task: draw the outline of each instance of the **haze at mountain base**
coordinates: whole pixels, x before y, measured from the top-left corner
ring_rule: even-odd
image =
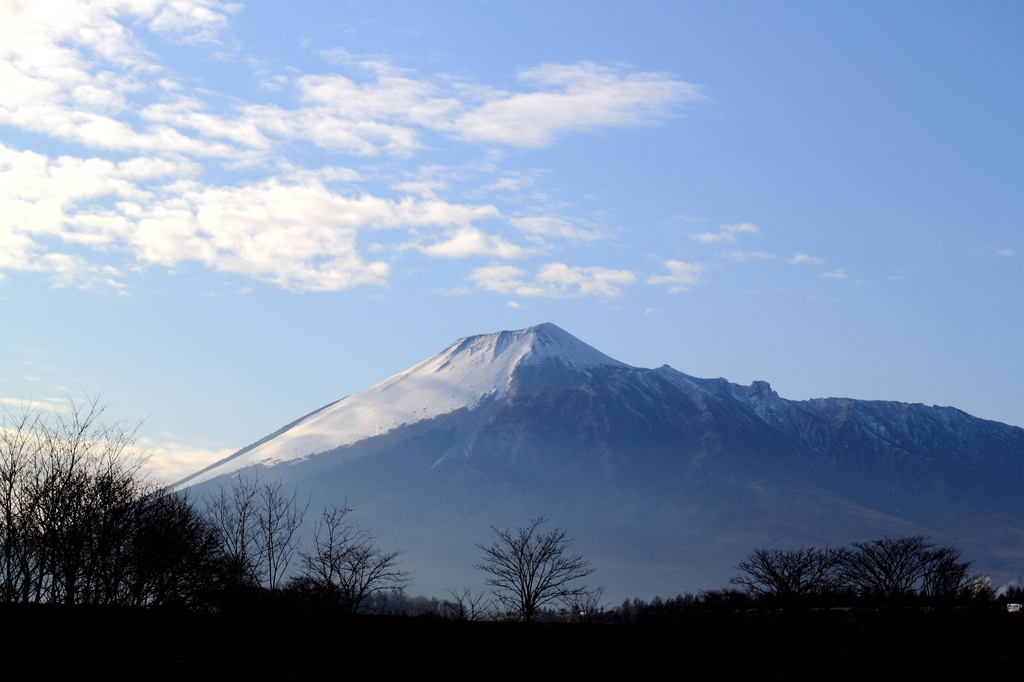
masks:
[[[544,513],[576,539],[575,550],[595,562],[594,584],[606,584],[611,599],[723,587],[736,564],[754,548],[848,543],[877,537],[923,533],[961,546],[969,559],[1001,580],[1015,579],[1024,563],[1024,516],[1017,504],[1024,489],[1024,429],[974,418],[953,408],[833,398],[808,401],[783,400],[763,381],[744,388],[721,379],[697,379],[667,367],[637,369],[613,360],[550,323],[530,328],[464,338],[419,365],[312,413],[179,484],[205,490],[250,467],[311,493],[310,521],[325,504],[348,504],[386,547],[404,549],[403,567],[414,571],[412,593],[442,595],[448,587],[483,587],[476,544],[490,540],[492,526],[512,526]]]

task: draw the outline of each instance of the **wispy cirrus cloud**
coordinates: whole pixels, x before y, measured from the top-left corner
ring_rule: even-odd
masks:
[[[495,92],[490,100],[467,111],[455,121],[451,129],[465,140],[476,143],[531,147],[548,146],[563,134],[605,127],[648,125],[670,115],[679,105],[704,99],[697,86],[680,81],[670,74],[637,72],[585,62],[573,64],[548,64],[518,72],[518,82],[539,87],[538,91],[519,93]]]
[[[447,232],[431,243],[413,246],[429,256],[453,258],[465,258],[479,256],[487,256],[505,259],[515,259],[542,253],[540,250],[527,248],[513,243],[500,236],[487,233],[471,225],[466,225]]]
[[[725,224],[721,225],[718,231],[707,231],[690,235],[690,240],[707,244],[711,243],[726,242],[730,243],[738,241],[738,235],[743,234],[755,234],[759,232],[757,226],[751,223],[741,223],[737,224]]]
[[[559,238],[574,242],[586,242],[600,239],[602,235],[596,232],[580,228],[567,219],[559,216],[545,215],[510,219],[510,223],[528,236],[544,238]]]
[[[740,262],[766,260],[772,260],[778,258],[777,254],[765,252],[755,251],[728,250],[719,252],[717,254],[730,260]]]
[[[542,266],[531,279],[523,268],[507,265],[494,265],[477,268],[472,271],[470,279],[478,288],[498,294],[525,297],[537,297],[558,298],[596,296],[610,298],[622,296],[622,287],[636,282],[636,276],[628,270],[618,270],[600,267],[580,267],[559,263],[550,263]]]
[[[809,265],[818,266],[824,264],[825,260],[819,257],[800,252],[796,252],[787,262],[792,265]]]
[[[666,275],[653,275],[647,279],[647,284],[654,285],[669,285],[669,291],[673,293],[680,293],[688,290],[700,282],[700,277],[704,267],[696,263],[688,263],[676,260],[668,260],[663,264],[670,273]]]

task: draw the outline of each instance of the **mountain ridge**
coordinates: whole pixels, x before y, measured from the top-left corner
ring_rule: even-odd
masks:
[[[314,502],[358,506],[374,528],[400,540],[426,581],[461,575],[476,562],[470,552],[491,525],[515,524],[545,512],[580,531],[580,542],[612,567],[613,579],[672,593],[683,589],[720,586],[747,551],[776,541],[791,544],[841,544],[874,536],[921,533],[959,544],[980,557],[981,567],[1011,578],[1024,564],[1024,513],[1017,502],[1024,491],[1024,429],[974,417],[955,408],[841,398],[790,401],[759,380],[745,387],[720,379],[698,379],[667,366],[639,369],[613,359],[549,323],[525,329],[466,337],[417,365],[307,415],[178,485],[203,487],[250,466],[313,491]]]

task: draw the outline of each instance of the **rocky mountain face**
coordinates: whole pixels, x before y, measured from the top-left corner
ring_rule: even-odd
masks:
[[[763,380],[743,387],[720,379],[696,379],[666,366],[652,369],[635,368],[611,359],[550,323],[526,329],[469,337],[413,368],[308,415],[181,483],[202,492],[253,468],[312,493],[311,518],[326,503],[352,506],[363,523],[381,535],[381,546],[405,549],[404,566],[415,573],[414,593],[441,595],[450,587],[482,588],[477,544],[491,541],[491,526],[506,527],[545,513],[577,539],[575,549],[595,562],[594,582],[605,584],[611,597],[664,595],[725,585],[736,564],[755,548],[831,544],[919,533],[961,546],[977,567],[1002,581],[1019,579],[1024,557],[1024,429],[975,418],[951,407],[833,398],[794,402],[779,397]]]

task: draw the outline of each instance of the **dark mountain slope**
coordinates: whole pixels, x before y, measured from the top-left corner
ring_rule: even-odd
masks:
[[[347,502],[387,545],[407,549],[406,566],[417,573],[415,591],[442,595],[446,587],[483,584],[472,567],[479,559],[475,543],[489,541],[491,525],[506,527],[546,513],[577,538],[577,547],[599,566],[595,579],[608,585],[613,596],[675,592],[724,585],[738,561],[755,547],[839,543],[920,532],[963,546],[966,555],[1002,580],[1016,577],[1024,562],[1024,429],[975,418],[953,408],[832,398],[808,401],[783,400],[763,381],[744,388],[721,379],[695,379],[666,366],[641,370],[610,359],[551,324],[464,339],[420,365],[305,417],[186,482],[209,488],[237,470],[255,466],[313,492],[314,508]]]

